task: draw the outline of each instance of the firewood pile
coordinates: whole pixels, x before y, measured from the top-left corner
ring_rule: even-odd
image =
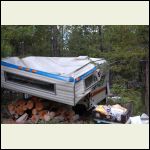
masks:
[[[49,123],[53,120],[54,121],[55,119],[56,123],[62,122],[71,123],[77,122],[75,121],[80,120],[80,116],[77,114],[71,109],[69,109],[61,105],[56,107],[55,105],[50,103],[49,101],[45,103],[46,102],[41,99],[36,97],[31,97],[29,100],[19,99],[16,101],[12,102],[7,105],[7,109],[12,119],[17,123],[37,123],[41,121],[45,123]]]

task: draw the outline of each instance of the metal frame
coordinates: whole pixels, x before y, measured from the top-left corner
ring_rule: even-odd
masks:
[[[86,64],[81,67],[70,73],[68,75],[69,75],[80,70],[81,69],[83,68],[89,64],[91,63],[94,63],[95,65],[98,65],[98,64],[96,64],[95,62],[100,61],[101,59],[95,61],[92,61],[91,59],[89,59],[90,61],[89,63]],[[100,64],[99,65],[100,65]]]

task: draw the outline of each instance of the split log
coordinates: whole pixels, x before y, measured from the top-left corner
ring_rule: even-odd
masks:
[[[54,118],[55,114],[55,112],[48,112],[48,113],[44,115],[44,119],[45,121],[49,121]]]
[[[34,105],[34,104],[30,99],[27,103],[27,107],[28,109],[32,109]]]
[[[72,122],[79,120],[79,115],[78,114],[74,115],[71,119],[71,123]]]
[[[44,115],[48,113],[48,111],[47,110],[43,110],[38,113],[39,114],[39,118],[43,120],[44,120]]]
[[[41,111],[44,107],[42,103],[43,102],[37,102],[35,105],[35,107],[37,111]]]
[[[37,115],[32,115],[31,119],[32,123],[37,123],[39,119],[39,116]]]
[[[8,106],[8,110],[11,115],[15,114],[15,105],[13,104],[8,104],[7,108]]]
[[[25,114],[24,114],[16,120],[16,123],[25,123],[26,119],[27,121],[28,115],[26,112]]]
[[[36,108],[35,108],[33,109],[32,110],[32,114],[35,115],[39,112],[36,110]]]
[[[55,122],[60,122],[64,121],[64,117],[62,116],[57,116],[53,118],[57,121]]]

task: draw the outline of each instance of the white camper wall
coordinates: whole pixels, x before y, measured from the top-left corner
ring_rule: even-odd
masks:
[[[75,103],[78,103],[80,99],[84,96],[84,84],[83,80],[80,81],[75,84]]]
[[[82,80],[78,82],[75,84],[75,104],[76,104],[83,98],[91,91],[91,88],[90,88],[86,90],[85,89],[84,80]]]
[[[21,75],[32,78],[51,83],[54,83],[55,85],[56,90],[56,94],[49,92],[48,92],[44,90],[37,89],[30,87],[29,87],[22,85],[18,85],[17,83],[5,82],[4,78],[1,79],[1,86],[7,88],[11,90],[15,90],[20,92],[25,93],[36,96],[45,98],[46,99],[53,100],[61,103],[68,104],[73,106],[74,104],[74,83],[72,82],[67,82],[60,80],[58,80],[47,77],[32,73],[7,67],[3,66],[2,69],[1,74],[5,71],[13,73],[17,73],[17,75]],[[2,78],[2,75],[1,76]]]

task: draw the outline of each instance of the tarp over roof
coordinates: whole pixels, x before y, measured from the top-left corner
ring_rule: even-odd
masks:
[[[87,72],[95,67],[95,64],[89,62],[94,61],[99,64],[106,62],[107,61],[101,58],[89,58],[88,56],[70,57],[46,57],[32,56],[28,56],[30,57],[21,58],[23,59],[16,57],[8,57],[1,60],[4,62],[9,63],[15,65],[33,69],[45,72],[59,75],[67,77],[71,77],[75,78],[80,76]]]

